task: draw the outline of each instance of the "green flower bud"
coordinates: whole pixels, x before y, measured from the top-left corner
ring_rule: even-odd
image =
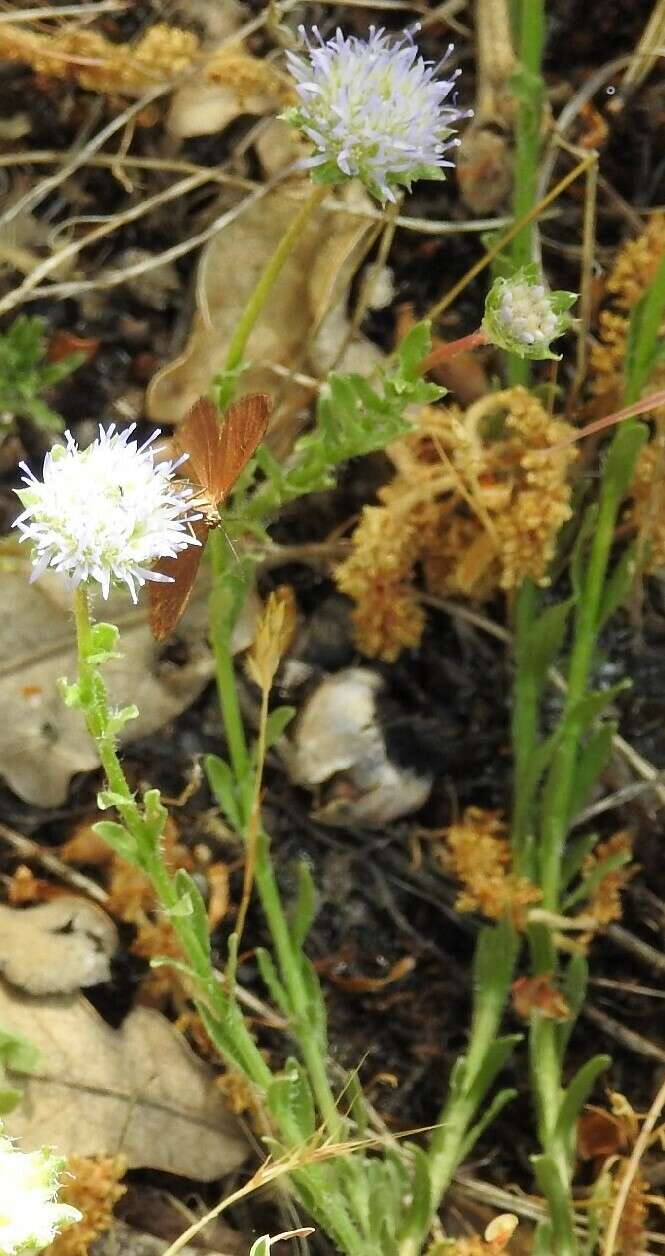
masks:
[[[495,280],[487,296],[482,328],[490,342],[505,350],[527,358],[535,359],[558,358],[550,349],[550,342],[565,333],[576,322],[568,312],[577,299],[577,294],[564,291],[549,292],[544,284],[541,271],[535,263],[516,270],[512,276]]]

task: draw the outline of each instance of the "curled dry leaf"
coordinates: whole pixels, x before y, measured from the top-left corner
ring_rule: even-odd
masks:
[[[110,980],[110,961],[117,947],[117,932],[112,920],[101,907],[83,898],[67,895],[22,911],[0,904],[0,966],[11,983],[34,995],[67,993]]]
[[[240,315],[264,267],[306,194],[298,179],[285,186],[280,186],[244,211],[209,243],[202,256],[197,277],[197,309],[187,344],[181,355],[162,369],[152,380],[147,393],[147,413],[159,423],[178,424],[199,396],[207,394],[212,376],[224,368],[228,346]],[[275,392],[276,377],[267,364],[275,364],[307,371],[320,366],[316,337],[327,314],[347,298],[348,287],[371,242],[373,222],[352,214],[353,207],[363,208],[365,201],[349,202],[349,215],[320,208],[305,226],[297,246],[287,260],[252,333],[247,355],[251,365],[242,377],[242,392]],[[310,394],[299,384],[289,384],[282,402],[281,416],[303,405]],[[330,350],[336,352],[341,343],[338,331]],[[349,324],[345,318],[341,335],[345,335]]]
[[[24,571],[2,573],[3,604],[12,610],[0,621],[0,702],[4,713],[0,729],[0,773],[14,792],[25,801],[45,807],[63,804],[71,778],[75,773],[95,769],[99,761],[79,711],[65,708],[56,686],[60,676],[73,680],[77,671],[70,597],[59,577],[47,575],[31,586]],[[185,661],[171,662],[152,638],[147,621],[147,600],[136,610],[122,593],[112,596],[107,603],[99,603],[96,613],[121,627],[121,657],[108,664],[108,684],[113,704],[119,708],[136,702],[140,716],[126,725],[121,736],[127,742],[148,735],[171,720],[194,701],[214,672],[208,643],[204,573],[178,631],[186,653]],[[245,648],[253,638],[254,614],[241,621],[234,643],[236,649]]]
[[[110,1029],[83,996],[56,996],[39,999],[16,995],[4,983],[0,985],[0,1022],[5,1030],[23,1035],[39,1050],[39,1061],[28,1077],[21,1075],[22,1101],[6,1118],[5,1133],[20,1139],[23,1149],[30,1152],[48,1143],[65,1156],[124,1155],[129,1168],[149,1167],[207,1182],[237,1169],[247,1156],[247,1145],[223,1101],[212,1072],[196,1057],[165,1016],[142,1007],[132,1011],[118,1030]]]

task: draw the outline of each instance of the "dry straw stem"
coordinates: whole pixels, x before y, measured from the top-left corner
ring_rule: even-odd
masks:
[[[610,112],[617,113],[622,109],[629,93],[641,85],[653,69],[658,58],[662,57],[665,40],[665,0],[657,0],[641,37],[629,60],[628,67],[622,81],[619,94],[607,107]]]
[[[606,1231],[602,1256],[614,1256],[623,1212],[629,1197],[630,1191],[637,1175],[641,1161],[649,1145],[650,1138],[665,1107],[665,1082],[663,1082],[650,1108],[630,1157],[615,1200],[613,1210]]]
[[[516,221],[510,229],[495,242],[492,246],[428,312],[427,318],[434,320],[455,301],[473,279],[484,270],[525,227],[538,218],[547,207],[554,202],[579,175],[583,174],[596,159],[596,154],[592,153],[581,161],[570,171],[526,214]]]

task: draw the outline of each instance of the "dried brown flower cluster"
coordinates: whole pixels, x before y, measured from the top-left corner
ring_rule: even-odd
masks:
[[[623,389],[623,379],[630,313],[653,280],[665,250],[665,214],[655,214],[649,218],[642,234],[628,242],[620,249],[605,288],[609,298],[607,307],[601,311],[598,322],[598,341],[592,344],[589,360],[592,392],[612,409],[619,404]],[[665,385],[665,369],[662,365],[654,371],[649,387],[655,389]]]
[[[238,45],[207,55],[201,49],[199,39],[194,33],[165,23],[156,23],[133,44],[114,43],[93,29],[67,25],[47,35],[33,31],[22,25],[5,23],[0,26],[0,59],[25,63],[38,75],[79,84],[82,88],[110,95],[139,95],[150,88],[176,80],[188,71],[199,70],[206,81],[233,88],[240,99],[256,91],[268,91],[284,104],[291,98],[285,76],[263,60],[251,57]]]
[[[464,412],[456,408],[425,407],[420,415],[417,430],[388,449],[397,474],[380,492],[381,506],[366,507],[352,539],[352,553],[336,570],[337,586],[355,601],[354,619],[359,647],[367,654],[392,662],[405,647],[417,646],[425,623],[415,580],[420,565],[428,593],[438,596],[464,596],[482,602],[498,590],[515,590],[527,576],[544,585],[560,527],[571,517],[569,472],[578,452],[572,447],[552,449],[573,431],[567,423],[551,417],[527,390],[517,387],[484,397]]]
[[[646,573],[661,571],[665,568],[665,445],[659,433],[643,448],[638,457],[630,491],[632,502],[627,518],[635,527],[640,537],[643,554],[641,569]]]
[[[600,928],[622,918],[621,891],[637,871],[636,866],[628,862],[613,870],[606,872],[592,891],[585,912],[594,918]],[[583,876],[588,878],[606,861],[613,856],[624,854],[632,858],[633,840],[632,834],[626,830],[620,830],[606,841],[599,844],[585,859],[582,870]]]
[[[513,1214],[501,1214],[488,1224],[483,1239],[477,1236],[454,1240],[444,1240],[433,1245],[429,1250],[427,1256],[501,1256],[509,1256],[508,1243],[518,1227],[518,1218]]]
[[[512,859],[506,825],[499,813],[468,806],[461,820],[442,831],[447,846],[439,849],[438,854],[445,868],[453,872],[463,887],[455,903],[457,909],[464,912],[477,911],[489,919],[498,920],[509,914],[516,928],[524,928],[529,907],[541,899],[541,890],[526,878],[511,871]]]
[[[67,1165],[67,1170],[59,1196],[60,1201],[77,1207],[83,1215],[81,1220],[70,1226],[66,1226],[47,1250],[46,1256],[87,1256],[91,1242],[110,1229],[113,1218],[113,1210],[116,1203],[125,1193],[126,1189],[122,1182],[127,1166],[123,1157],[90,1157],[70,1156]]]

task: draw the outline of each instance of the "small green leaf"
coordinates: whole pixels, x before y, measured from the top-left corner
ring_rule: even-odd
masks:
[[[296,714],[296,708],[284,705],[276,708],[270,712],[266,724],[266,751],[278,742],[288,725]]]
[[[298,865],[298,884],[296,898],[289,912],[289,927],[294,947],[300,951],[310,929],[316,914],[318,902],[317,892],[308,863],[302,859]]]
[[[181,868],[176,870],[174,879],[176,889],[180,897],[188,900],[192,926],[198,942],[205,955],[209,960],[211,952],[210,933],[206,906],[198,886],[189,873]]]
[[[459,1164],[468,1157],[475,1144],[484,1132],[493,1122],[506,1105],[518,1096],[518,1091],[510,1088],[500,1090],[490,1102],[483,1113],[482,1117],[468,1130],[460,1149],[459,1158]]]
[[[564,601],[549,607],[534,621],[524,641],[523,658],[524,665],[528,667],[538,686],[542,688],[546,684],[548,668],[554,663],[562,648],[570,614],[575,600],[570,598]]]
[[[555,1026],[560,1061],[564,1060],[570,1037],[584,1004],[588,982],[588,965],[585,955],[577,954],[572,956],[567,966],[562,986],[562,992],[570,1012],[569,1018]]]
[[[555,1137],[561,1138],[569,1146],[571,1159],[574,1151],[576,1124],[583,1107],[599,1076],[608,1069],[612,1062],[608,1055],[597,1055],[586,1062],[578,1071],[566,1090],[558,1114]]]
[[[648,427],[643,423],[632,421],[619,425],[608,451],[603,472],[603,492],[608,494],[618,505],[624,497],[632,480],[636,460],[648,436]]]
[[[616,611],[626,600],[630,591],[636,570],[636,544],[628,545],[615,565],[606,581],[601,602],[598,618],[597,632],[599,633]]]
[[[92,829],[95,834],[102,838],[115,852],[128,861],[136,864],[138,860],[135,840],[124,825],[111,821],[100,821],[93,824]]]
[[[14,1072],[29,1074],[34,1071],[40,1059],[40,1051],[27,1039],[11,1031],[0,1029],[0,1060],[4,1066]]]
[[[631,683],[629,679],[624,679],[604,690],[597,691],[589,694],[580,701],[572,706],[569,713],[570,720],[578,725],[582,731],[589,727],[602,712],[622,693],[631,687]]]
[[[289,1058],[286,1063],[284,1072],[270,1084],[267,1094],[267,1104],[269,1109],[277,1119],[280,1130],[290,1143],[305,1142],[313,1136],[316,1128],[316,1115],[310,1086],[298,1061]]]
[[[616,722],[608,720],[602,723],[589,734],[586,744],[579,748],[571,793],[569,816],[571,821],[580,814],[588,803],[591,793],[606,765],[612,752],[612,747],[617,728]]]
[[[235,779],[229,765],[217,755],[211,754],[205,757],[204,764],[207,778],[212,791],[225,816],[236,832],[241,832],[243,828],[242,817],[238,800]]]
[[[255,950],[257,963],[261,977],[274,1002],[285,1017],[290,1018],[291,1014],[291,1004],[286,990],[279,978],[272,957],[266,949],[260,947]]]

